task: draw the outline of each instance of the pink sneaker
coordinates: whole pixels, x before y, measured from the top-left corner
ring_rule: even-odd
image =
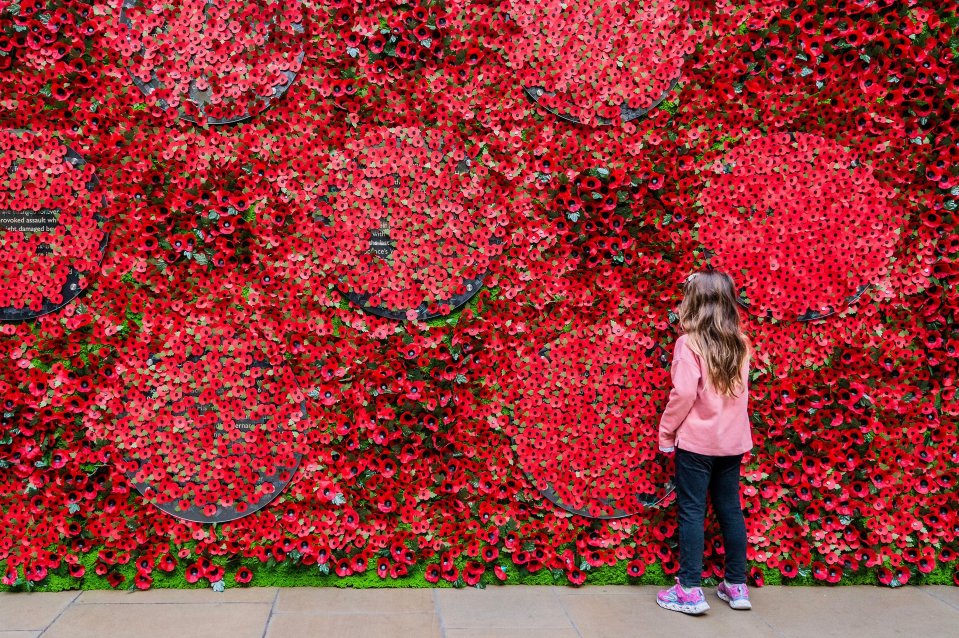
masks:
[[[664,608],[692,615],[697,615],[702,614],[709,610],[709,606],[700,587],[695,587],[687,590],[682,588],[677,577],[675,586],[665,590],[661,590],[658,594],[657,603]]]
[[[724,579],[719,585],[717,589],[717,594],[720,599],[728,602],[731,608],[741,610],[748,610],[752,609],[746,584],[730,585]]]

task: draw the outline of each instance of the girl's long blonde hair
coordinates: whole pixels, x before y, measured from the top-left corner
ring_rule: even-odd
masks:
[[[728,274],[713,270],[708,270],[690,275],[684,286],[684,298],[679,307],[679,320],[681,329],[688,335],[687,339],[693,349],[705,360],[709,380],[718,393],[725,395],[733,395],[743,390],[741,374],[751,351],[746,335],[742,332],[734,282]]]

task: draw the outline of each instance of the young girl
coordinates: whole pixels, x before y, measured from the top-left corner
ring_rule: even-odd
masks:
[[[707,493],[719,520],[725,546],[725,578],[718,586],[717,595],[735,609],[751,609],[746,582],[746,532],[739,491],[740,465],[744,454],[752,448],[751,432],[747,412],[747,390],[750,349],[747,339],[741,330],[734,283],[728,274],[715,271],[704,271],[690,276],[684,287],[684,298],[679,309],[680,327],[683,333],[675,343],[671,372],[673,387],[659,426],[659,447],[663,453],[675,452],[680,568],[676,586],[659,592],[657,603],[662,607],[690,614],[702,614],[710,608],[700,587],[704,547],[704,529]]]

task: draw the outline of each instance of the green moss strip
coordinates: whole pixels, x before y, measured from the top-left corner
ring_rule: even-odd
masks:
[[[425,581],[423,566],[413,566],[407,575],[396,579],[381,579],[373,569],[346,577],[325,573],[321,567],[284,563],[267,566],[251,560],[227,564],[223,587],[228,588],[248,586],[263,587],[328,587],[366,589],[385,588],[455,588],[468,586],[461,579],[453,583],[441,579],[436,584]],[[106,577],[98,575],[92,570],[97,553],[90,553],[83,558],[88,571],[83,578],[76,579],[58,570],[49,574],[43,581],[30,585],[0,586],[0,591],[23,591],[52,592],[72,590],[99,590],[112,589]],[[669,586],[674,582],[674,577],[664,573],[658,564],[648,565],[644,574],[638,578],[628,577],[625,560],[616,565],[592,568],[586,571],[586,586],[633,585]],[[508,577],[505,583],[494,576],[491,570],[482,577],[478,587],[520,585],[571,585],[562,571],[545,569],[532,573],[507,563],[504,568]],[[212,587],[208,580],[202,579],[196,583],[188,583],[179,570],[169,573],[153,570],[152,589],[204,589]],[[809,575],[788,579],[775,570],[763,568],[765,585],[810,586],[827,586]],[[953,585],[953,575],[951,566],[941,566],[928,574],[914,574],[909,585]],[[880,585],[874,571],[845,576],[839,585]],[[130,562],[115,569],[126,578],[117,589],[134,590],[135,566]],[[232,577],[239,566],[248,566],[253,572],[253,580],[247,584],[237,584]],[[718,579],[708,577],[702,584],[707,587],[718,585]]]

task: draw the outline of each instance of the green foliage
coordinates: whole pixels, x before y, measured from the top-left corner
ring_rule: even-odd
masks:
[[[406,577],[381,579],[372,567],[365,572],[345,577],[340,577],[315,565],[309,566],[287,562],[262,564],[252,558],[227,565],[224,581],[227,588],[244,587],[326,587],[368,589],[393,588],[453,588],[466,586],[460,578],[455,584],[442,579],[433,585],[424,579],[424,565],[413,565]],[[24,591],[53,592],[75,590],[103,590],[112,589],[106,577],[94,573],[98,551],[93,551],[82,556],[80,561],[86,568],[86,575],[79,579],[70,577],[64,568],[52,570],[41,583],[28,585],[21,578],[15,586],[0,586],[0,591]],[[659,564],[649,564],[640,578],[629,577],[626,571],[627,561],[620,561],[617,565],[594,567],[586,570],[586,586],[670,586],[674,581],[674,576],[665,574]],[[562,570],[541,569],[534,574],[507,561],[502,565],[508,577],[505,583],[494,576],[492,567],[484,574],[478,587],[519,585],[572,586]],[[181,569],[168,574],[157,569],[151,573],[153,589],[209,589],[211,585],[205,578],[193,584],[186,582]],[[760,565],[766,586],[834,586],[815,579],[809,574],[790,579],[783,577],[780,572]],[[940,566],[928,574],[915,573],[909,580],[909,585],[953,585],[953,566]],[[839,586],[880,585],[875,572],[871,570],[844,576]],[[116,589],[134,589],[135,565],[131,562],[114,567],[124,577],[124,582]],[[252,569],[253,579],[248,585],[237,585],[232,577],[241,565]],[[703,580],[703,587],[715,587],[719,582],[715,577]],[[0,572],[5,571],[5,563],[0,561]]]

